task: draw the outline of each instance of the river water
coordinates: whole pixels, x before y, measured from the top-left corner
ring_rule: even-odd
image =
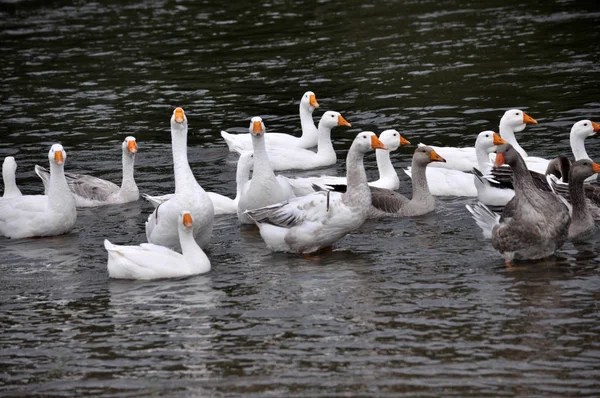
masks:
[[[416,218],[368,222],[335,245],[335,251],[310,258],[269,252],[254,228],[240,227],[235,216],[218,216],[208,253],[213,269],[205,275],[178,280],[138,282],[108,280],[103,238],[125,245],[145,242],[144,222],[152,207],[147,202],[80,210],[75,230],[66,236],[11,241],[0,237],[0,395],[5,396],[370,396],[600,396],[600,285],[598,236],[579,244],[568,243],[550,260],[509,270],[464,209],[470,198],[441,198],[436,213]],[[46,165],[49,145],[61,141],[68,154],[66,169],[120,182],[120,145],[126,134],[137,137],[136,178],[141,191],[157,195],[173,190],[169,121],[174,106],[184,107],[190,123],[189,158],[196,177],[205,189],[234,196],[236,156],[229,153],[218,131],[244,132],[252,116],[262,116],[269,131],[299,134],[298,103],[303,91],[314,90],[321,106],[314,115],[316,121],[325,110],[339,110],[353,128],[332,130],[338,165],[314,173],[344,173],[344,156],[358,131],[396,128],[414,143],[471,146],[478,131],[496,128],[504,109],[522,108],[539,122],[518,135],[521,145],[534,155],[550,157],[569,152],[569,128],[577,119],[600,119],[599,83],[600,11],[594,2],[572,1],[525,2],[511,0],[478,2],[426,1],[374,2],[276,1],[258,2],[182,1],[0,1],[0,157],[14,155],[18,163],[17,182],[24,193],[40,193],[43,187],[32,170],[35,163]],[[409,163],[414,146],[402,148],[391,156],[401,176],[401,192],[410,194],[410,181],[400,170]],[[595,136],[586,141],[592,159],[600,155]],[[373,154],[365,160],[369,177],[376,178]]]

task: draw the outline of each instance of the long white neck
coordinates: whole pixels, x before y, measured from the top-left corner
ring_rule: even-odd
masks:
[[[65,177],[63,165],[58,165],[57,163],[50,161],[50,180],[47,193],[50,206],[56,208],[60,208],[71,205],[69,203],[75,202]]]
[[[172,145],[172,151],[174,167],[175,185],[175,194],[188,189],[195,185],[198,185],[194,177],[188,162],[187,151],[187,126],[181,125],[171,127]]]
[[[306,148],[314,147],[317,143],[319,135],[314,121],[312,115],[314,108],[311,106],[304,106],[300,103],[300,125],[302,128],[302,135],[300,138],[301,147]]]
[[[520,146],[515,137],[513,128],[508,125],[501,118],[499,129],[500,136],[504,139],[515,148],[520,155],[524,158],[528,156],[524,149]]]
[[[386,186],[393,186],[394,190],[399,188],[399,179],[390,158],[390,150],[376,149],[376,159],[378,168],[379,178],[378,182],[386,182]]]
[[[478,166],[479,172],[480,170],[483,174],[487,174],[491,169],[491,164],[489,160],[489,154],[487,150],[481,146],[475,145],[475,149]]]
[[[570,143],[573,154],[575,158],[575,161],[583,159],[587,159],[591,160],[586,151],[584,142],[585,138],[571,132],[570,137]]]
[[[241,192],[244,186],[250,178],[250,171],[252,167],[252,162],[250,158],[244,157],[239,158],[236,173],[236,195],[234,200],[239,200],[240,196],[241,196]]]
[[[10,197],[21,196],[21,193],[19,189],[16,184],[16,177],[11,164],[11,166],[3,167],[2,173],[4,185],[4,190],[3,197],[9,198]]]
[[[195,273],[204,273],[210,271],[211,267],[210,261],[204,252],[199,246],[193,236],[193,228],[185,229],[179,228],[179,236],[182,254]]]
[[[252,139],[254,158],[254,176],[258,176],[269,177],[275,178],[275,175],[269,162],[268,157],[266,150],[265,145],[264,135],[258,136],[252,135]]]
[[[122,178],[121,191],[138,191],[138,189],[134,179],[134,167],[135,155],[130,156],[126,148],[123,153],[122,160],[123,175]]]
[[[317,153],[320,156],[330,156],[331,152],[335,157],[335,151],[332,144],[331,139],[331,128],[323,125],[322,121],[320,121],[318,129],[318,142]]]

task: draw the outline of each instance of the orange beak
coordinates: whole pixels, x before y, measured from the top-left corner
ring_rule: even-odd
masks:
[[[54,155],[55,162],[60,165],[64,163],[63,151],[56,151]]]
[[[346,126],[350,127],[352,125],[346,121],[340,114],[338,117],[338,125],[341,126]]]
[[[310,95],[309,100],[309,104],[314,107],[317,108],[319,107],[319,105],[316,99],[316,97],[313,93],[313,95]]]
[[[493,144],[495,145],[499,145],[506,144],[507,142],[497,134],[495,132],[493,135]]]
[[[406,146],[411,144],[410,141],[409,141],[402,136],[400,136],[400,146]]]
[[[440,155],[435,152],[435,150],[432,150],[430,154],[430,161],[432,162],[437,161],[442,162],[446,162],[446,160],[440,156]]]
[[[191,227],[193,223],[192,221],[192,217],[190,213],[184,213],[183,218],[183,225],[186,227]]]
[[[127,145],[128,151],[135,154],[136,152],[137,154],[137,146],[136,141],[132,140],[130,140]]]
[[[184,122],[185,118],[184,112],[182,108],[179,107],[175,109],[175,122],[180,124]]]
[[[592,166],[594,173],[599,173],[600,171],[600,165],[594,162],[593,164],[592,162]]]
[[[374,135],[372,136],[371,137],[371,145],[372,149],[382,149],[387,150],[387,147]]]
[[[600,130],[600,124],[596,123],[592,121],[593,131],[596,132]]]
[[[496,157],[494,164],[494,166],[498,167],[504,164],[505,162],[504,155],[500,153],[501,154],[497,154]]]
[[[253,124],[253,131],[254,133],[259,135],[263,133],[262,124],[260,121],[254,121]]]
[[[523,113],[523,123],[526,124],[537,124],[537,121],[524,112]]]

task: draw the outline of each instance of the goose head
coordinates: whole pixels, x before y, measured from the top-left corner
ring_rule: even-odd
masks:
[[[315,94],[311,91],[306,91],[303,96],[300,103],[302,107],[307,109],[311,112],[315,110],[314,109],[319,107],[319,103],[317,102]]]
[[[339,112],[332,111],[328,111],[323,114],[319,123],[319,128],[325,127],[330,129],[336,126],[346,126],[350,128],[351,124],[345,120]]]
[[[265,126],[263,122],[261,117],[256,116],[251,119],[249,130],[250,134],[257,137],[264,135],[265,131]]]
[[[3,178],[8,178],[3,176],[14,174],[16,173],[17,165],[14,157],[10,156],[6,156],[3,162],[2,170]]]
[[[423,147],[418,147],[415,151],[413,155],[413,164],[420,165],[424,167],[428,164],[434,162],[446,162],[446,160],[439,155],[434,149],[428,146],[421,146]]]
[[[570,134],[572,138],[575,136],[584,139],[592,135],[596,134],[600,129],[600,125],[590,120],[582,120],[577,122],[572,126]]]
[[[567,183],[569,180],[569,175],[571,166],[571,162],[568,157],[564,156],[558,156],[549,162],[545,174],[547,175],[551,174],[562,180],[563,182]]]
[[[183,129],[187,129],[187,118],[182,108],[180,107],[176,107],[178,108],[174,109],[173,114],[171,120],[171,125],[172,129],[182,130]]]
[[[581,159],[581,160],[574,162],[569,172],[569,177],[570,183],[580,182],[591,176],[596,173],[600,173],[600,165],[588,159]]]
[[[478,134],[475,144],[475,148],[482,148],[489,152],[493,152],[496,148],[496,146],[501,145],[507,143],[506,141],[493,131],[489,130],[487,131],[483,131]]]
[[[410,145],[410,142],[403,137],[401,135],[398,131],[393,129],[382,131],[379,136],[379,140],[387,147],[389,151],[394,151],[399,148],[397,147]]]
[[[376,149],[382,149],[386,150],[388,149],[384,143],[380,141],[376,134],[370,131],[364,131],[360,133],[355,138],[351,147],[358,148],[359,152],[365,153],[371,150]]]
[[[191,232],[193,225],[193,220],[190,211],[186,210],[185,210],[180,213],[179,220],[180,220],[179,225],[179,229],[183,231],[189,231]]]
[[[59,165],[63,165],[65,160],[66,160],[66,152],[61,144],[53,144],[49,152],[48,157],[51,165],[53,163]]]
[[[518,132],[523,130],[527,124],[536,124],[537,121],[521,110],[517,109],[512,109],[505,112],[500,121],[500,124],[510,127],[514,132]]]
[[[504,144],[497,147],[496,152],[496,157],[494,165],[498,167],[504,164],[508,164],[509,166],[514,167],[517,163],[521,157],[521,156],[514,148],[511,144]]]
[[[135,137],[131,136],[127,136],[123,142],[122,147],[123,153],[129,155],[130,157],[134,157],[137,152],[138,149]]]

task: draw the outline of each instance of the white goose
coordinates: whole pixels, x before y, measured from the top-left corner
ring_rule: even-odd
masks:
[[[253,153],[249,151],[244,151],[238,159],[236,177],[236,195],[234,199],[212,192],[207,192],[210,199],[213,204],[214,211],[214,215],[231,214],[235,214],[237,211],[237,207],[241,193],[243,187],[249,179],[253,163]],[[151,196],[147,194],[142,194],[142,197],[150,202],[155,208],[165,202],[172,198],[174,194],[168,194],[160,196]]]
[[[123,279],[148,280],[156,279],[185,277],[209,272],[211,268],[210,260],[198,245],[193,235],[193,219],[189,211],[183,211],[179,216],[177,228],[182,254],[165,247],[149,243],[144,243],[138,246],[124,246],[112,244],[108,239],[104,239],[104,245],[108,253],[107,267],[110,278]]]
[[[448,162],[444,163],[435,163],[429,167],[437,167],[448,168],[462,171],[469,172],[474,168],[478,167],[478,162],[475,148],[471,147],[444,147],[430,146]],[[527,154],[520,146],[516,140],[514,133],[522,131],[527,124],[536,124],[537,122],[523,111],[516,109],[512,109],[505,112],[500,121],[499,128],[500,137],[510,144],[527,160]],[[543,166],[534,166],[539,158],[532,158],[531,162],[536,171],[543,173],[547,167],[547,163]],[[538,171],[541,167],[542,171]]]
[[[267,155],[264,138],[265,132],[265,126],[260,117],[252,117],[249,129],[252,136],[254,160],[253,176],[251,180],[247,181],[241,189],[237,210],[238,219],[244,224],[252,224],[252,221],[244,212],[249,209],[254,209],[287,200],[295,196],[294,191],[284,176],[275,176]]]
[[[379,176],[379,179],[368,183],[369,186],[395,190],[399,188],[400,184],[398,175],[390,159],[390,153],[396,150],[401,146],[410,145],[410,142],[403,137],[397,130],[391,129],[380,132],[379,139],[388,149],[387,150],[381,149],[375,150]],[[321,186],[326,186],[333,187],[337,190],[345,191],[345,187],[347,183],[346,177],[330,176],[323,176],[319,177],[287,178],[297,196],[301,196],[306,195],[315,191],[313,184]]]
[[[362,224],[365,220],[371,204],[371,195],[367,180],[363,162],[364,154],[373,149],[377,148],[386,149],[373,132],[361,132],[355,139],[348,152],[346,164],[348,188],[345,193],[325,191],[316,192],[306,196],[295,198],[285,202],[246,212],[256,223],[259,227],[261,235],[270,250],[301,253],[311,253],[331,245]]]
[[[478,195],[474,176],[473,174],[453,169],[449,169],[432,167],[427,167],[425,170],[428,187],[431,194],[435,196],[469,196],[473,197]],[[475,150],[477,161],[477,167],[483,174],[487,174],[491,169],[491,164],[489,161],[490,152],[495,150],[496,146],[507,142],[492,131],[484,131],[478,134],[475,144]],[[403,171],[412,179],[412,168],[409,167]]]
[[[180,214],[183,210],[188,209],[194,219],[193,232],[194,238],[202,248],[209,242],[212,232],[214,217],[213,205],[207,194],[197,182],[189,166],[187,155],[187,136],[188,130],[187,119],[182,108],[175,108],[171,120],[172,153],[173,157],[175,182],[175,194],[166,202],[156,208],[150,215],[146,223],[146,235],[149,242],[171,248],[180,251],[180,246],[177,225]]]
[[[123,174],[121,187],[109,181],[88,175],[65,173],[66,179],[78,207],[93,207],[111,204],[121,204],[139,200],[139,191],[134,179],[134,168],[135,156],[138,150],[135,137],[127,136],[122,144],[122,168]],[[44,185],[45,192],[47,192],[50,175],[48,170],[36,164],[35,169],[36,174],[40,177]]]
[[[17,165],[14,157],[10,156],[6,156],[3,162],[2,170],[2,174],[4,185],[4,191],[2,199],[7,199],[22,196],[22,194],[18,187],[16,183],[16,173]]]
[[[337,161],[336,154],[331,139],[331,129],[336,126],[351,126],[340,113],[333,111],[326,111],[319,122],[318,131],[319,136],[317,149],[316,153],[310,150],[296,147],[288,147],[266,148],[269,162],[274,171],[295,169],[300,170],[305,170],[328,166],[333,164]]]
[[[308,149],[317,145],[318,139],[318,133],[312,116],[314,109],[319,107],[315,94],[311,91],[306,91],[301,99],[299,109],[302,133],[301,137],[296,137],[288,134],[278,133],[266,133],[265,138],[267,147],[296,147]],[[232,134],[225,131],[221,131],[221,135],[227,143],[230,151],[252,150],[252,143],[251,134],[246,133],[242,134]]]
[[[66,158],[66,153],[61,144],[54,144],[51,148],[48,155],[50,166],[50,179],[48,195],[27,195],[0,200],[0,234],[10,238],[22,238],[59,235],[71,231],[76,221],[77,216],[75,202],[67,184],[64,173],[64,162]]]

